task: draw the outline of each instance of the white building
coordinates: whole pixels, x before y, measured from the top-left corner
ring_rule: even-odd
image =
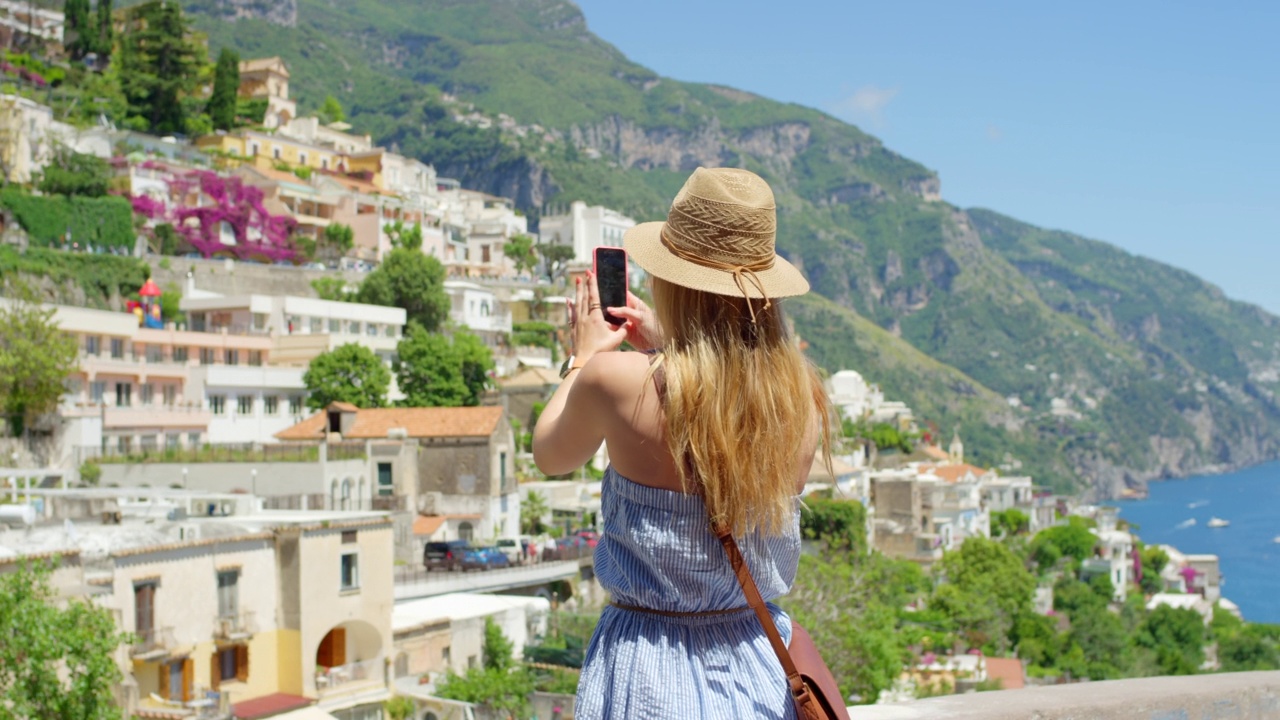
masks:
[[[574,249],[574,260],[580,263],[591,262],[594,248],[602,246],[621,247],[623,236],[627,230],[636,225],[636,221],[619,212],[602,206],[587,206],[583,201],[574,201],[570,206],[567,213],[543,216],[539,223],[539,236],[542,243],[560,245],[571,245]]]
[[[457,280],[445,280],[444,288],[451,300],[450,320],[476,334],[492,349],[498,349],[512,329],[512,313],[506,303],[500,300],[495,290],[475,283]]]

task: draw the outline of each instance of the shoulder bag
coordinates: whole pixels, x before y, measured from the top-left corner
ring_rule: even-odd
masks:
[[[750,607],[754,611],[784,670],[799,720],[850,720],[834,677],[807,632],[793,620],[790,650],[784,643],[729,528],[723,525],[713,529],[722,544]]]

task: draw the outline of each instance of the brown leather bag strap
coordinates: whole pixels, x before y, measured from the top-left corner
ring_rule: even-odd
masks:
[[[723,525],[717,525],[714,530],[724,549],[749,605],[755,613],[777,656],[787,677],[793,696],[803,691],[803,681],[754,581],[730,529]]]

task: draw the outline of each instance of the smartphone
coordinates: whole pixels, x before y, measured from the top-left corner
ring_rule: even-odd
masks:
[[[625,251],[621,248],[601,246],[594,249],[594,273],[596,277],[598,293],[606,321],[614,325],[624,324],[625,320],[607,312],[608,307],[627,307],[627,263]]]

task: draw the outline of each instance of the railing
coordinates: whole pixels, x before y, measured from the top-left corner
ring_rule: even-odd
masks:
[[[216,638],[227,640],[238,640],[247,638],[256,632],[256,625],[254,621],[254,613],[250,611],[239,611],[235,613],[229,613],[215,617],[214,632]]]
[[[317,445],[285,444],[260,445],[253,443],[233,443],[227,444],[207,445],[193,449],[171,448],[151,450],[132,449],[125,451],[110,445],[100,448],[81,446],[81,457],[96,457],[98,463],[107,464],[248,462],[318,462],[319,450]],[[363,458],[363,444],[361,444],[361,454]],[[97,451],[97,455],[92,455],[91,451]]]
[[[406,496],[376,496],[372,498],[371,509],[376,511],[393,512],[402,512],[406,510]]]
[[[334,689],[346,685],[373,680],[382,681],[384,677],[383,658],[376,658],[371,660],[361,661],[327,668],[317,667],[315,681],[318,690]]]
[[[172,627],[154,627],[133,631],[137,639],[131,650],[131,655],[136,656],[144,655],[159,651],[167,650],[175,645],[175,641]]]
[[[326,457],[329,461],[348,460],[361,460],[366,459],[366,444],[362,441],[344,441],[340,442],[333,442],[327,443]]]

